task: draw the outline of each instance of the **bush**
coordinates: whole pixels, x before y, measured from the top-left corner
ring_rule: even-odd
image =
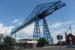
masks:
[[[37,47],[45,47],[43,46],[48,45],[48,41],[46,39],[42,38],[41,38],[38,40]]]
[[[12,48],[12,47],[15,43],[15,39],[11,38],[13,37],[7,36],[4,38],[4,45],[7,50],[13,49]]]

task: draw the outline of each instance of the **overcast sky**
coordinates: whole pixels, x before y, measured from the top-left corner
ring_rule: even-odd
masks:
[[[0,0],[0,33],[4,34],[4,35],[8,34],[6,35],[10,34],[11,30],[13,27],[21,24],[23,20],[25,20],[33,10],[36,6],[36,5],[46,3],[50,3],[55,1],[59,1],[57,0]],[[70,32],[69,28],[68,30],[70,24],[72,27],[72,31],[74,35],[75,33],[74,29],[75,31],[75,0],[61,0],[66,3],[66,6],[55,12],[51,15],[47,16],[46,19],[47,19],[49,28],[52,36],[53,36],[54,40],[56,40],[56,35],[61,34],[64,36],[64,32],[67,31],[65,32]],[[34,27],[34,22],[33,24],[29,26],[18,32],[17,33],[17,39],[22,38],[32,38],[33,31]],[[40,22],[40,26],[41,32],[42,34],[42,19]]]

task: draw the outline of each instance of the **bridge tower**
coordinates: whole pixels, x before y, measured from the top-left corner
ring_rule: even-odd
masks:
[[[47,19],[43,18],[43,29],[44,37],[47,41],[48,39],[48,41],[50,45],[53,44],[53,38],[51,37],[51,33],[49,31],[48,25],[46,20]]]
[[[39,39],[41,36],[40,31],[39,22],[38,18],[36,18],[35,23],[33,36],[34,39]]]

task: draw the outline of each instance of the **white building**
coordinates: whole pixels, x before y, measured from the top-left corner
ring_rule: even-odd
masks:
[[[17,46],[25,48],[31,48],[36,47],[36,46],[38,42],[37,40],[29,39],[21,39],[17,41],[16,42]]]

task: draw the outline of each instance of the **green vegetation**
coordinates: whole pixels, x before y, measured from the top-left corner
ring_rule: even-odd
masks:
[[[38,40],[37,47],[45,47],[43,46],[48,45],[48,41],[46,39],[42,38],[41,38]]]
[[[15,39],[11,38],[10,36],[6,36],[4,39],[4,44],[6,47],[7,48],[12,48],[12,47],[15,43]]]
[[[14,39],[11,37],[10,36],[6,36],[6,37],[2,39],[4,40],[2,45],[0,45],[1,46],[0,50],[11,50],[15,44],[15,39]]]

